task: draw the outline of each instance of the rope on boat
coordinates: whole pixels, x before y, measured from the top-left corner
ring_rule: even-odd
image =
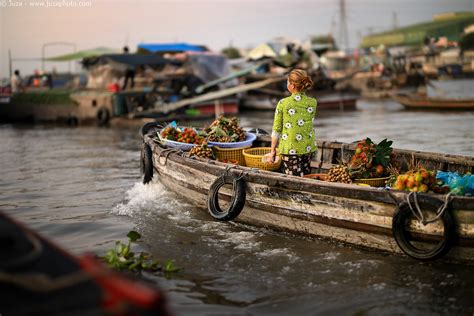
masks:
[[[392,233],[400,249],[409,256],[418,260],[425,261],[433,260],[442,257],[448,253],[451,248],[455,245],[456,239],[456,225],[454,217],[449,210],[449,206],[451,199],[451,195],[447,194],[444,202],[436,198],[427,199],[420,202],[429,209],[437,214],[434,218],[429,220],[425,219],[419,205],[417,194],[413,192],[408,194],[406,200],[397,205],[397,209],[392,221]],[[419,247],[417,235],[413,235],[411,231],[407,230],[407,222],[414,216],[424,225],[431,223],[437,220],[441,220],[443,228],[441,235],[441,239],[430,243],[428,239],[424,241],[434,247]],[[422,235],[426,232],[415,231],[415,233],[419,233]],[[410,200],[413,195],[413,202]]]
[[[407,196],[407,202],[410,209],[415,217],[424,225],[434,222],[443,216],[444,213],[448,207],[449,204],[452,198],[451,193],[449,193],[445,196],[445,200],[443,204],[440,206],[436,212],[436,216],[432,219],[429,220],[425,219],[423,214],[419,206],[418,202],[417,193],[415,192],[410,192]],[[415,208],[411,205],[410,198],[412,195],[413,197]]]
[[[250,171],[246,171],[242,170],[241,171],[237,179],[235,180],[237,181],[243,178],[249,174],[250,173],[259,173],[260,170],[261,169],[252,167],[251,169],[250,167]],[[236,169],[239,167],[234,165],[233,166],[227,165],[224,172],[221,176],[222,177],[223,177],[227,176],[229,171],[232,169]]]
[[[182,156],[186,153],[182,151],[182,150],[174,148],[167,148],[160,152],[158,156],[158,163],[163,166],[165,166],[167,163],[168,158],[171,153],[177,153],[177,154]],[[161,157],[165,157],[165,162],[163,163],[159,162]]]

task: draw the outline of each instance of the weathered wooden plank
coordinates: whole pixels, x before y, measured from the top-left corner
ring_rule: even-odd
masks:
[[[391,232],[390,228],[371,225],[310,214],[296,213],[292,210],[285,209],[271,204],[263,204],[255,201],[250,198],[247,203],[242,214],[238,217],[238,221],[245,222],[250,224],[303,234],[326,237],[357,245],[394,252],[400,252],[391,236]],[[189,200],[198,205],[205,205],[206,195],[206,190],[201,186],[187,182],[182,182],[174,178],[176,172],[172,172],[161,175],[165,178],[162,180],[165,185]],[[472,253],[472,247],[474,247],[474,239],[462,237],[460,240],[459,245],[450,255],[451,257],[466,258],[466,253]],[[189,179],[190,177],[183,176],[186,172],[180,171],[181,175],[178,177]],[[205,180],[207,184],[212,182],[212,176]],[[170,166],[170,170],[175,170],[174,166]],[[429,234],[423,237],[429,239]],[[230,192],[228,192],[228,198],[230,198]],[[193,174],[194,177],[199,174]],[[164,167],[162,170],[166,171]]]
[[[247,203],[258,205],[262,209],[281,213],[295,218],[310,219],[320,222],[322,217],[327,225],[329,221],[345,223],[345,227],[351,227],[356,230],[363,229],[364,225],[371,227],[371,231],[376,232],[383,228],[387,232],[391,232],[391,220],[395,210],[393,206],[380,203],[369,203],[362,200],[352,199],[341,199],[331,196],[326,196],[297,192],[248,183],[248,190]],[[199,172],[186,166],[179,166],[170,160],[168,168],[162,171],[171,170],[165,174],[181,185],[201,194],[206,195],[209,187],[216,177],[203,172]],[[474,236],[474,225],[464,222],[460,227],[459,236]],[[429,233],[439,233],[441,227],[432,225],[424,227],[418,225],[417,230]],[[230,200],[231,192],[227,191],[227,195]],[[468,212],[471,216],[474,212]]]
[[[310,179],[299,178],[278,173],[259,170],[255,170],[240,166],[235,166],[228,172],[239,174],[246,171],[246,180],[257,183],[265,184],[276,187],[280,186],[284,188],[344,197],[362,199],[370,201],[389,203],[394,203],[393,199],[387,191],[369,187],[364,187],[348,184],[324,182]],[[198,170],[204,171],[217,176],[225,172],[226,164],[210,160],[206,162],[196,159],[188,159],[172,153],[169,158],[181,164],[187,165]],[[474,210],[474,198],[470,197],[456,197],[452,199],[451,206],[455,209]],[[420,200],[434,198],[442,199],[444,196],[432,194],[419,194]],[[406,199],[407,192],[395,191],[392,194],[398,197],[400,201]],[[148,137],[147,141],[157,153],[162,149]]]

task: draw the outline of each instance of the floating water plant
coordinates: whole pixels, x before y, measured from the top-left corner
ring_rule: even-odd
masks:
[[[120,241],[116,241],[114,248],[108,250],[104,256],[99,256],[99,258],[105,262],[110,267],[119,270],[126,270],[137,273],[144,271],[159,273],[157,272],[170,273],[178,272],[180,269],[175,266],[173,260],[167,260],[163,265],[157,260],[153,259],[149,253],[143,252],[136,253],[131,251],[131,245],[139,240],[141,236],[137,231],[130,231],[127,235],[128,239],[129,239],[127,244],[123,243]]]

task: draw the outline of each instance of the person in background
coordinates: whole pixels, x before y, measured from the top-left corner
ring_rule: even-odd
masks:
[[[125,78],[122,90],[125,90],[127,87],[129,79],[130,81],[130,86],[133,90],[134,86],[135,71],[135,67],[128,65],[126,70],[125,71]],[[124,46],[123,49],[123,54],[129,54],[129,50],[128,46]]]
[[[317,149],[317,145],[313,128],[313,123],[316,111],[317,103],[316,99],[310,97],[304,92],[312,87],[313,83],[311,79],[304,70],[293,69],[288,76],[287,88],[292,95],[279,101],[276,107],[272,135],[270,161],[275,161],[277,144],[281,156],[284,172],[289,175],[302,176],[310,173],[310,164],[312,155]]]
[[[22,78],[21,78],[19,70],[15,70],[10,80],[11,89],[12,93],[16,93],[22,91],[23,89]]]

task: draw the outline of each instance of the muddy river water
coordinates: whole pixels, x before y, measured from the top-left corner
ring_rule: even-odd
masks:
[[[168,296],[170,309],[178,315],[474,315],[474,267],[443,262],[422,264],[405,257],[372,252],[329,241],[302,237],[231,223],[222,223],[211,220],[207,214],[182,201],[157,181],[145,186],[140,183],[139,156],[140,140],[136,128],[67,127],[44,125],[0,125],[0,209],[37,230],[74,253],[94,252],[100,254],[114,245],[115,240],[124,240],[128,230],[135,229],[143,234],[143,242],[140,246],[162,260],[172,258],[183,271],[171,279],[149,276]],[[369,136],[376,141],[386,138],[394,140],[394,147],[474,156],[474,112],[407,112],[394,101],[376,102],[359,101],[357,111],[318,113],[315,128],[319,139],[353,141]],[[245,112],[240,115],[242,126],[271,129],[273,112]]]

